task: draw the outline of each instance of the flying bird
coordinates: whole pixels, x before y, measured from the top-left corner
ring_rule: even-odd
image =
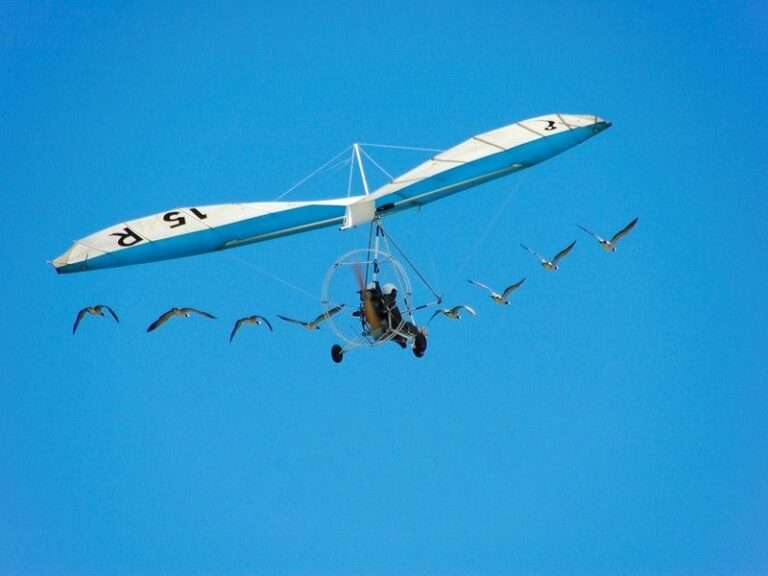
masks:
[[[106,305],[100,304],[98,305],[86,307],[79,311],[73,326],[72,333],[74,335],[81,321],[87,314],[104,317],[105,316],[104,312],[105,308],[119,324],[119,318],[113,309]]]
[[[458,305],[448,309],[439,309],[434,313],[430,319],[430,322],[437,316],[441,314],[453,319],[461,319],[460,312],[465,309],[466,311],[473,316],[477,316],[475,310],[470,307],[466,305]]]
[[[595,238],[606,251],[615,252],[617,242],[631,230],[636,224],[638,220],[638,216],[623,228],[614,234],[610,240],[608,240],[589,230],[580,225],[576,225],[581,229]]]
[[[474,285],[482,288],[488,291],[494,302],[507,305],[509,304],[508,298],[510,294],[521,286],[525,282],[526,278],[524,278],[516,283],[506,287],[502,293],[497,292],[487,285],[481,283],[470,279],[468,282]]]
[[[232,330],[229,341],[231,342],[237,332],[243,324],[255,325],[259,325],[263,323],[268,327],[270,331],[273,331],[272,327],[269,321],[265,318],[261,316],[257,315],[252,315],[252,316],[241,318],[236,321]]]
[[[207,312],[188,307],[178,308],[174,307],[164,313],[148,327],[147,332],[151,332],[169,320],[171,317],[176,316],[189,318],[192,313],[201,315],[211,319],[215,319],[215,316]]]
[[[338,305],[320,315],[312,321],[303,321],[294,319],[280,315],[277,316],[285,321],[298,324],[309,330],[319,330],[319,324],[337,313],[343,309],[344,305]]]
[[[570,252],[577,241],[573,241],[571,244],[556,254],[556,255],[551,261],[545,258],[535,251],[522,244],[520,246],[539,259],[542,266],[549,271],[554,270],[558,270],[558,262]]]

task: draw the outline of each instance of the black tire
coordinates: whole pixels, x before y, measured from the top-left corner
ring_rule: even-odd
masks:
[[[415,338],[413,349],[414,354],[418,357],[422,357],[425,353],[427,348],[427,340],[425,335],[421,333],[418,333]]]
[[[344,352],[341,346],[336,344],[331,347],[331,354],[332,360],[336,363],[340,363],[343,359]]]

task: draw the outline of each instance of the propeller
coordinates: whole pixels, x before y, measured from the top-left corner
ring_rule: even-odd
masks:
[[[359,263],[356,263],[354,267],[355,276],[359,287],[361,296],[363,300],[363,309],[366,321],[373,332],[379,329],[381,322],[376,311],[370,295],[365,285],[364,275],[361,267]]]

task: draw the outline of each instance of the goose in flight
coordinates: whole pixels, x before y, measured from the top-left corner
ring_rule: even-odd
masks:
[[[73,326],[72,333],[74,335],[81,321],[87,314],[104,317],[105,315],[104,310],[107,310],[115,320],[119,323],[119,319],[114,310],[106,305],[100,304],[98,305],[86,307],[79,311]]]
[[[178,308],[174,307],[164,313],[147,328],[147,332],[151,332],[169,320],[171,317],[176,316],[189,318],[192,313],[201,315],[211,319],[215,319],[215,316],[207,312],[195,309],[196,308],[186,307]]]
[[[448,309],[439,309],[434,313],[430,319],[430,321],[440,314],[442,314],[449,318],[456,319],[461,319],[460,312],[465,309],[471,316],[476,316],[476,313],[474,309],[466,305],[458,305]]]
[[[539,259],[542,266],[549,271],[558,270],[558,262],[570,252],[577,241],[573,241],[571,244],[556,254],[556,255],[551,261],[545,258],[535,251],[522,244],[520,246]]]
[[[623,228],[614,234],[610,240],[604,238],[580,225],[576,225],[581,229],[595,238],[606,251],[615,252],[617,242],[624,236],[634,227],[638,220],[638,216]]]
[[[337,313],[343,309],[344,305],[339,305],[321,314],[312,321],[303,321],[294,319],[280,315],[277,316],[285,321],[298,324],[309,330],[319,330],[319,324]]]
[[[487,285],[481,283],[470,279],[468,282],[474,285],[482,288],[488,291],[494,302],[507,305],[509,304],[508,298],[510,294],[521,286],[525,282],[526,278],[524,278],[516,283],[506,287],[502,293],[497,292]]]
[[[265,318],[261,316],[257,315],[252,315],[252,316],[241,318],[236,321],[232,330],[229,341],[232,342],[235,335],[240,328],[244,324],[254,325],[259,325],[263,323],[268,327],[270,331],[273,331],[272,327],[269,321]]]

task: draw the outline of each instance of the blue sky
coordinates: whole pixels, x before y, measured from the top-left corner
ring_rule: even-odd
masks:
[[[0,574],[559,574],[702,575],[767,573],[768,408],[765,286],[765,117],[768,11],[761,2],[659,4],[591,2],[285,3],[3,3],[0,7],[0,187],[4,217],[0,235],[8,265],[2,290],[0,364]],[[365,233],[328,229],[223,253],[122,269],[58,277],[48,263],[75,240],[116,222],[180,206],[274,199],[354,141],[445,149],[483,131],[549,112],[597,114],[615,123],[609,131],[537,167],[387,220],[387,228],[450,302],[474,305],[477,318],[432,321],[428,353],[421,360],[393,345],[350,353],[340,366],[330,362],[331,331],[310,333],[275,319],[277,314],[309,318],[318,313],[321,281],[334,258],[365,243]],[[176,320],[149,335],[145,327],[165,309],[186,304],[213,312],[219,319]],[[526,276],[510,307],[498,307],[464,280],[471,277],[498,287]],[[636,215],[640,221],[615,254],[604,253],[576,224],[610,235]],[[575,238],[578,244],[555,275],[545,273],[518,244],[553,253]],[[86,318],[74,337],[71,326],[79,308],[100,302],[113,306],[122,320]],[[227,343],[233,320],[256,312],[273,320],[274,333],[250,326]],[[395,173],[424,159],[413,152],[386,155]],[[346,187],[329,185],[322,197],[344,196]]]

